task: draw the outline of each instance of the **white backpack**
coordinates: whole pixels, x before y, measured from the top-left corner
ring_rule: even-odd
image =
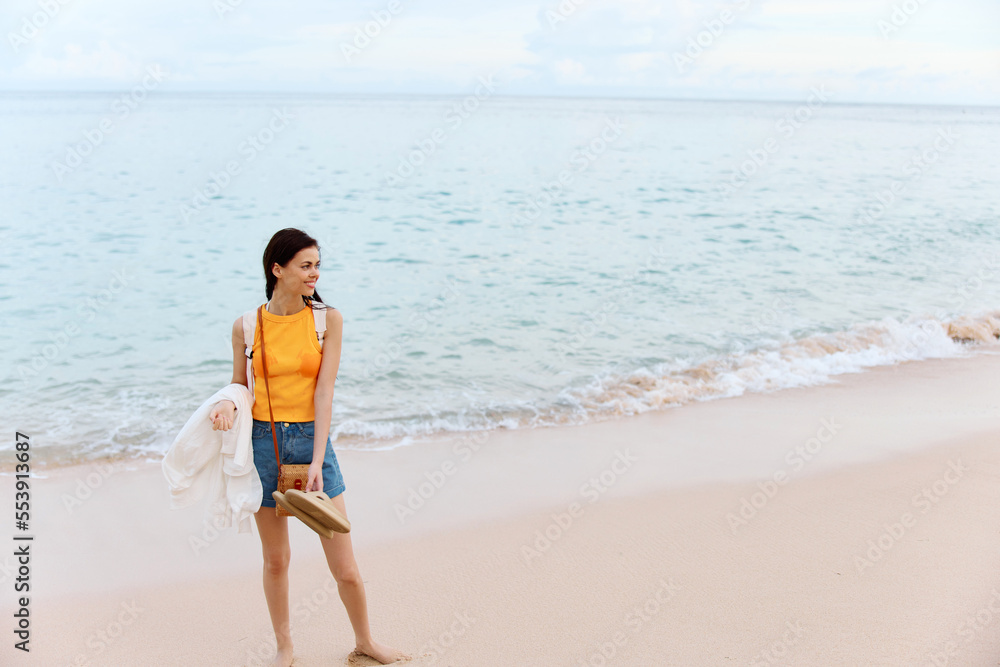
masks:
[[[252,360],[253,347],[257,318],[257,308],[245,312],[242,316],[245,348],[245,354],[247,358],[247,371],[248,389],[253,395],[254,387]],[[322,350],[326,327],[326,309],[313,309],[315,327],[319,344]]]

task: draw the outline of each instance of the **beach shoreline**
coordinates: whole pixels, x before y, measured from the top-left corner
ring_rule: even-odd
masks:
[[[870,665],[998,664],[1000,615],[972,625],[1000,587],[1000,427],[1000,356],[978,355],[966,358],[915,362],[840,377],[832,384],[715,400],[609,422],[439,439],[383,452],[338,451],[347,484],[347,506],[377,639],[419,654],[414,664],[493,665],[573,664],[715,665],[722,664]],[[215,529],[204,521],[203,506],[169,511],[167,487],[157,464],[115,469],[102,477],[94,465],[50,470],[34,491],[31,660],[38,664],[257,664],[273,641],[260,583],[260,544],[256,535]],[[353,647],[352,633],[313,532],[292,524],[291,595],[298,667],[341,663]],[[0,507],[12,512],[12,479],[1,479]],[[12,585],[10,557],[1,562],[5,587]],[[4,662],[22,656],[7,642]],[[9,597],[2,613],[12,624]]]

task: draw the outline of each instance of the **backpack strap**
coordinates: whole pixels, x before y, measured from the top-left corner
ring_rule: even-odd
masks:
[[[322,350],[324,341],[326,328],[326,309],[313,309],[315,327],[319,344]]]
[[[314,309],[314,316],[315,326],[320,347],[322,350],[325,337],[326,325],[326,311],[329,309],[337,309],[331,305],[324,309]],[[339,373],[337,377],[339,379]]]
[[[256,325],[256,308],[245,312],[242,317],[242,322],[244,335],[245,351],[247,371],[248,388],[252,396],[254,389],[254,382],[252,362],[253,347]]]

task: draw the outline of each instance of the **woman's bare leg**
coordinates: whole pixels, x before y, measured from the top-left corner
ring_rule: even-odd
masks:
[[[292,664],[293,652],[290,630],[288,569],[290,558],[287,517],[276,515],[274,508],[263,506],[254,514],[262,545],[263,561],[263,588],[277,644],[277,652],[271,667],[288,667]]]
[[[371,636],[364,585],[354,556],[350,533],[345,534],[337,533],[331,538],[319,537],[331,572],[337,582],[339,595],[345,606],[356,637],[356,652],[369,656],[384,664],[412,657],[398,650],[375,643]],[[346,518],[347,514],[343,494],[339,494],[331,500]]]

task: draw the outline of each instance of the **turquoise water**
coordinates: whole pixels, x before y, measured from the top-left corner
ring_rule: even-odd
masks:
[[[578,423],[718,397],[825,382],[837,374],[911,359],[963,355],[991,347],[992,335],[967,343],[947,334],[947,323],[989,325],[1000,303],[997,184],[1000,176],[1000,109],[783,104],[487,97],[473,106],[451,98],[154,94],[125,113],[113,93],[0,95],[4,160],[0,182],[0,345],[4,378],[0,391],[4,423],[31,434],[44,461],[61,462],[107,456],[159,457],[196,407],[232,377],[230,328],[237,315],[265,301],[261,255],[269,236],[282,227],[297,226],[320,240],[323,266],[317,291],[345,314],[344,341],[332,426],[338,448],[389,448],[438,431]]]

